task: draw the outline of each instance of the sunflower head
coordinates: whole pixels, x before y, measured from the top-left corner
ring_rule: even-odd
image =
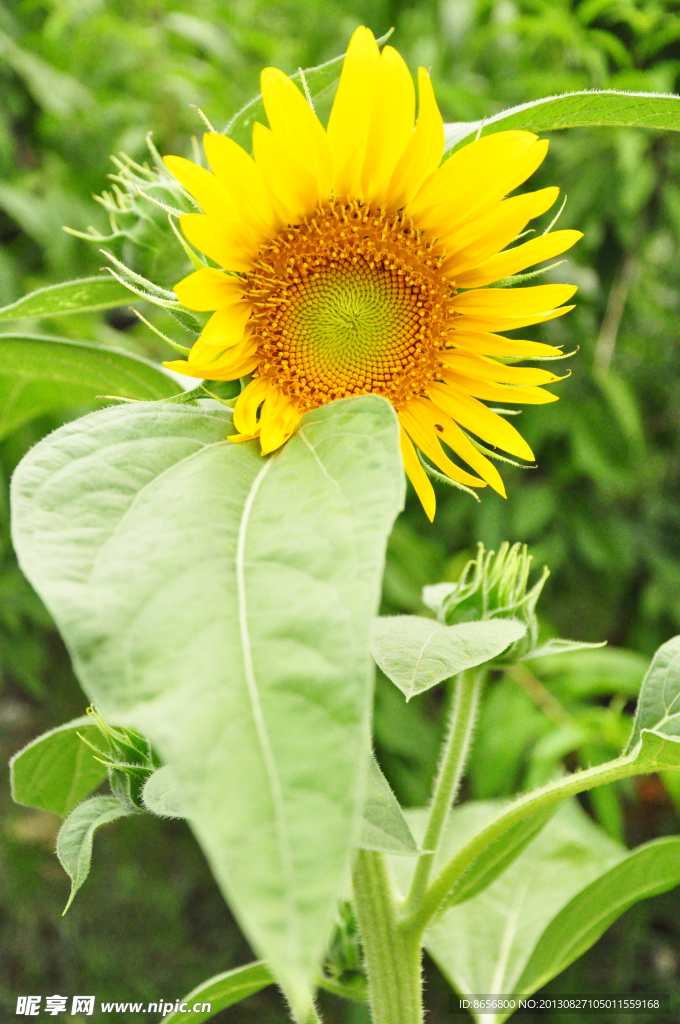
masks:
[[[514,427],[484,402],[537,404],[557,400],[540,386],[559,379],[548,370],[510,366],[499,358],[559,358],[560,349],[498,334],[563,315],[576,288],[556,284],[524,288],[486,287],[567,250],[582,236],[576,231],[552,232],[506,248],[558,198],[556,187],[506,198],[533,173],[545,157],[548,144],[529,132],[509,131],[486,136],[457,151],[442,163],[445,132],[427,71],[418,69],[418,118],[413,80],[401,56],[390,46],[380,51],[370,30],[359,27],[350,42],[327,128],[294,83],[277,69],[265,69],[260,82],[269,126],[254,124],[252,157],[226,136],[212,132],[203,136],[209,171],[177,156],[164,158],[167,166],[204,211],[181,217],[185,238],[217,266],[198,270],[174,287],[185,307],[213,313],[187,359],[164,364],[189,376],[227,381],[253,374],[235,404],[233,441],[259,439],[263,456],[277,449],[291,436],[304,412],[340,398],[369,393],[383,395],[398,411],[405,468],[431,520],[436,506],[425,459],[462,488],[490,486],[505,494],[491,448],[532,461],[532,451]]]

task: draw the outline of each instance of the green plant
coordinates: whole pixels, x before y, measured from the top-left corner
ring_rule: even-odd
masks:
[[[227,893],[299,1017],[313,1014],[311,990],[348,859],[358,844],[354,891],[375,1021],[419,1020],[420,941],[433,915],[479,897],[544,826],[560,849],[560,834],[545,823],[555,805],[570,795],[641,772],[676,768],[674,731],[657,707],[660,674],[673,675],[674,641],[662,648],[643,689],[633,746],[626,755],[530,792],[480,825],[467,842],[452,841],[449,860],[438,866],[434,855],[444,848],[449,805],[460,781],[482,683],[476,666],[497,658],[515,643],[509,664],[535,650],[534,600],[524,596],[529,568],[504,551],[495,565],[480,567],[480,578],[502,602],[476,609],[476,620],[450,625],[442,605],[443,622],[392,620],[381,624],[379,662],[398,685],[410,678],[407,695],[459,674],[445,756],[404,911],[393,899],[382,854],[414,845],[395,806],[368,818],[369,825],[391,837],[387,850],[357,837],[361,814],[370,676],[366,640],[388,532],[401,501],[394,415],[382,401],[367,397],[312,412],[283,454],[262,464],[253,449],[223,447],[230,414],[216,406],[200,410],[187,399],[108,410],[66,427],[30,453],[16,479],[16,540],[25,568],[59,620],[86,686],[108,712],[141,730],[176,769],[182,799],[174,797],[164,813],[185,807]],[[591,882],[601,895],[562,907],[544,944],[535,946],[515,984],[534,989],[587,947],[612,919],[612,912],[588,918],[583,905],[608,906],[611,891],[625,894],[615,910],[676,883],[673,840],[627,857],[585,828]],[[276,763],[255,722],[253,772],[242,780],[228,758],[245,756],[243,743],[200,763],[221,716],[225,729],[259,704],[259,680],[282,737],[296,723],[295,764],[283,743]],[[65,827],[60,848],[76,889],[87,869],[94,827],[116,814],[138,813],[114,795],[79,805]],[[325,681],[318,663],[293,661],[307,699],[323,713],[302,716],[280,700],[287,662],[277,655],[276,641],[311,634],[329,644],[322,653],[329,680],[342,679],[340,694],[313,689]],[[260,581],[245,554],[251,515],[255,549],[266,553],[265,562],[295,570],[304,558],[308,578],[333,585],[340,597],[334,604],[292,575]],[[45,485],[66,460],[70,470],[59,474],[70,512],[82,508],[83,519],[100,516],[95,536],[74,535],[59,498],[45,502]],[[270,875],[259,876],[258,858],[237,851],[256,820],[269,836]],[[304,857],[285,862],[282,826],[286,797],[291,803],[291,824],[304,840]],[[244,677],[231,690],[232,707],[222,705],[222,672],[235,664],[234,651],[244,660]],[[336,806],[336,818],[323,818],[328,830],[310,857],[310,821],[319,822],[318,800]],[[246,605],[264,631],[258,638],[258,657],[270,642],[270,653],[255,673]],[[428,677],[408,641],[411,629],[435,649]],[[110,490],[110,467],[118,474],[121,500],[97,509],[89,496]],[[656,110],[669,122],[668,104],[642,100],[631,117],[638,124]],[[209,982],[222,1000],[243,987],[244,975]],[[230,793],[229,816],[214,820],[228,779],[244,788]],[[316,907],[295,900],[294,892],[317,887]],[[152,287],[148,295],[180,313],[173,300]],[[265,985],[270,976],[257,964],[247,974]],[[295,488],[311,495],[310,506],[299,510]],[[279,794],[272,785],[272,767],[286,779]],[[225,493],[233,503],[231,522],[223,519]],[[309,537],[325,540],[309,559]],[[144,586],[129,586],[133,564]],[[447,956],[433,940],[432,953],[443,964]],[[266,528],[274,521],[278,532],[273,548]],[[576,942],[570,913],[584,926]],[[317,801],[308,801],[311,777],[318,788]],[[224,592],[225,571],[233,577],[231,595]],[[454,966],[443,967],[463,989]],[[192,689],[197,677],[203,690],[200,700]],[[85,286],[84,309],[93,307]],[[280,895],[264,898],[270,886]]]

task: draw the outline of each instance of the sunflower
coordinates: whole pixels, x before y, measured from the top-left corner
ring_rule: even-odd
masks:
[[[560,349],[497,334],[558,317],[574,307],[563,305],[577,289],[562,283],[519,288],[484,287],[564,252],[582,236],[578,231],[560,230],[505,248],[556,201],[559,189],[551,187],[505,199],[543,162],[549,144],[526,131],[505,131],[476,140],[443,161],[444,129],[427,70],[418,71],[419,110],[415,121],[415,91],[410,72],[398,52],[388,45],[380,52],[370,29],[356,29],[349,46],[326,130],[297,86],[277,68],[261,72],[262,95],[269,125],[253,124],[253,157],[226,136],[212,131],[203,137],[209,171],[181,157],[165,157],[167,167],[204,211],[181,216],[181,228],[187,240],[218,266],[200,269],[174,286],[180,302],[188,309],[213,312],[187,359],[164,364],[191,377],[226,381],[253,375],[234,406],[235,441],[259,438],[263,456],[276,450],[291,436],[305,411],[342,398],[373,392],[389,400],[399,415],[404,466],[430,520],[435,514],[435,495],[422,456],[460,487],[491,487],[504,495],[504,485],[483,444],[531,461],[534,453],[514,427],[484,402],[540,404],[557,400],[539,386],[560,379],[548,370],[507,365],[519,358],[560,357]],[[442,442],[466,465],[465,470],[445,452]]]

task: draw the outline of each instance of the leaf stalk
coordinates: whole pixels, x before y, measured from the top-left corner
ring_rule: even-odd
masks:
[[[407,931],[416,930],[420,935],[439,911],[447,898],[455,889],[465,873],[488,846],[498,839],[513,826],[540,811],[579,793],[607,783],[634,775],[649,773],[657,770],[659,766],[653,763],[640,764],[637,749],[633,753],[556,780],[537,790],[524,794],[483,827],[442,867],[418,905],[402,923],[402,928]]]
[[[469,753],[483,685],[486,678],[486,669],[474,669],[462,672],[456,678],[447,736],[443,749],[425,834],[422,843],[423,852],[419,857],[411,888],[404,907],[405,914],[409,917],[418,908],[426,893],[434,865],[435,856],[441,841],[449,814],[458,792]]]

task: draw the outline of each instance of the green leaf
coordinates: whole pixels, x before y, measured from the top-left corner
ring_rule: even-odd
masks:
[[[640,773],[647,773],[680,767],[680,739],[667,736],[654,730],[643,729],[641,733],[641,740],[635,751],[635,764]]]
[[[300,1017],[311,1008],[311,991],[338,899],[343,893],[361,825],[373,678],[368,636],[379,598],[386,540],[403,500],[404,482],[395,412],[383,398],[364,396],[330,404],[306,415],[296,435],[273,458],[262,459],[256,441],[235,445],[225,440],[233,430],[229,410],[142,404],[107,409],[66,425],[32,448],[13,477],[14,542],[23,569],[50,608],[68,644],[83,686],[107,719],[138,728],[175,772],[182,802],[218,880],[254,948],[266,958]]]
[[[520,978],[550,923],[570,900],[626,856],[626,849],[612,840],[586,816],[574,800],[562,806],[555,816],[504,872],[481,893],[441,914],[425,933],[425,947],[450,982],[461,994],[480,993],[504,994],[517,992]],[[448,855],[496,809],[493,804],[468,804],[453,812],[445,840],[444,856]],[[478,1020],[491,1024],[505,1018],[485,1015]]]
[[[399,804],[375,759],[370,756],[369,767],[360,841],[361,848],[399,854],[411,855],[419,852]],[[186,818],[186,811],[181,801],[177,782],[171,766],[164,766],[156,771],[147,781],[142,792],[143,802],[147,809],[158,816],[172,818]]]
[[[222,1010],[238,1003],[275,982],[266,964],[262,962],[254,962],[247,965],[216,975],[197,986],[180,1000],[180,1009],[163,1018],[163,1024],[198,1024],[209,1019]],[[194,1012],[194,1006],[205,1003],[210,1004],[210,1010]],[[186,1010],[181,1009],[182,1004],[187,1004]]]
[[[521,129],[536,132],[587,126],[627,126],[680,131],[680,97],[668,94],[631,93],[612,90],[578,92],[544,98],[511,108],[482,121],[445,124],[446,149],[449,153],[471,141],[479,133],[484,136],[501,131]]]
[[[575,896],[551,922],[541,937],[517,985],[517,993],[532,994],[567,967],[590,948],[620,915],[637,902],[664,892],[680,884],[680,837],[672,836],[658,839],[639,847],[621,862],[603,874]]]
[[[90,870],[94,834],[97,829],[108,823],[136,812],[127,808],[116,797],[93,797],[77,806],[65,820],[58,835],[56,852],[62,866],[71,879],[71,892],[63,914],[68,910],[77,892],[86,880]]]
[[[668,737],[680,738],[680,636],[676,636],[660,647],[656,653],[642,683],[631,736],[626,752],[631,752],[640,741],[643,730],[649,729]]]
[[[562,654],[569,653],[586,649],[596,649],[606,646],[607,641],[597,642],[583,642],[557,638],[552,638],[522,657],[520,661],[527,661],[536,658],[558,654]]]
[[[315,109],[323,122],[326,106],[330,112],[330,106],[336,90],[345,57],[344,53],[323,64],[297,72],[289,77],[304,92],[303,77],[313,102]],[[248,152],[252,149],[252,126],[256,121],[267,126],[268,121],[260,93],[241,109],[232,119],[227,126],[224,133],[229,136]],[[394,30],[390,30],[376,41],[381,47],[389,38]]]
[[[360,846],[364,849],[403,855],[416,855],[419,851],[402,810],[393,792],[375,759],[372,755],[369,764],[368,782],[363,817]]]
[[[19,804],[66,815],[106,779],[107,769],[96,758],[92,750],[79,736],[96,745],[100,734],[98,729],[86,715],[47,732],[37,738],[13,756],[10,762],[10,774],[12,797]]]
[[[142,800],[146,808],[152,813],[160,817],[175,818],[185,818],[187,815],[179,793],[179,788],[171,766],[162,766],[149,777],[142,790]]]
[[[112,395],[139,400],[157,400],[181,394],[182,388],[163,368],[130,353],[66,339],[18,334],[0,334],[0,438],[8,434],[24,422],[50,411],[81,405],[92,405],[98,396]]]
[[[466,669],[482,664],[496,657],[514,642],[524,636],[527,627],[517,620],[500,618],[446,626],[434,620],[416,616],[394,616],[376,618],[371,635],[371,649],[378,666],[402,691],[408,700],[442,681]]]
[[[607,647],[599,650],[572,652],[565,654],[551,654],[533,661],[531,668],[541,680],[549,682],[551,691],[561,700],[569,701],[575,698],[585,698],[620,693],[628,697],[637,698],[643,677],[649,665],[649,659],[639,653],[613,647]]]
[[[12,320],[41,317],[50,317],[82,312],[88,312],[108,309],[130,303],[131,297],[130,291],[108,275],[66,282],[41,288],[27,295],[10,305],[0,308],[0,320]]]
[[[506,870],[553,817],[557,810],[557,805],[544,809],[516,824],[503,834],[497,842],[491,843],[473,863],[450,896],[446,906],[451,906],[465,902],[481,893]]]

